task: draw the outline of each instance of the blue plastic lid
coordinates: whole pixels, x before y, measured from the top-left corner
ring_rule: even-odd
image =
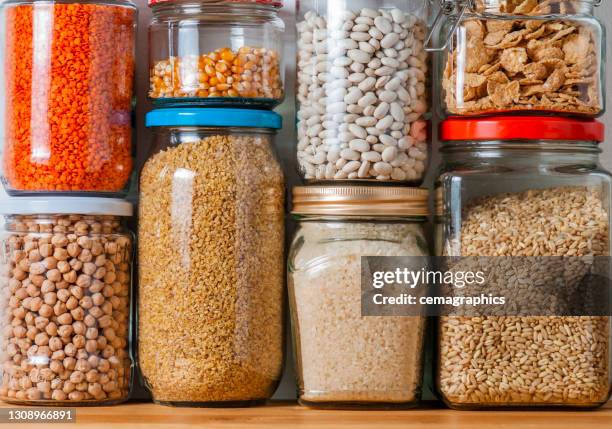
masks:
[[[146,114],[146,119],[145,123],[147,127],[180,126],[200,126],[223,127],[245,127],[278,129],[282,129],[282,117],[274,112],[261,110],[235,109],[229,108],[164,108],[154,110]]]

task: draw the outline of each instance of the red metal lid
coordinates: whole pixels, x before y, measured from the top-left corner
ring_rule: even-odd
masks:
[[[218,0],[209,3],[219,4],[228,3],[239,3],[250,4],[248,3],[267,5],[272,6],[279,9],[283,7],[283,3],[282,0]],[[167,3],[176,2],[182,0],[148,0],[148,5],[152,6],[163,3]],[[206,1],[203,2],[206,3]]]
[[[449,119],[442,122],[440,126],[440,138],[444,141],[504,140],[551,140],[574,141],[592,141],[603,142],[605,137],[605,126],[601,122],[591,119],[580,119],[553,117],[525,117],[508,116],[504,117],[494,117],[474,119]]]

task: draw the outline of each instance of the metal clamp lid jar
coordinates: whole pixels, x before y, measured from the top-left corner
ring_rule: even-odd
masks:
[[[591,268],[580,261],[599,259],[609,268],[612,175],[599,165],[600,144],[604,137],[604,125],[595,120],[581,120],[553,117],[502,117],[471,119],[451,119],[443,122],[440,135],[443,141],[441,173],[437,182],[437,252],[442,256],[483,258],[488,269],[498,263],[512,268],[501,273],[493,268],[487,275],[497,279],[487,284],[485,293],[507,295],[514,291],[521,312],[485,313],[478,316],[444,316],[439,319],[437,375],[436,383],[442,398],[450,407],[464,409],[556,407],[595,408],[609,400],[612,385],[611,318],[603,313],[567,313],[563,309],[569,297],[586,294],[585,277]],[[527,301],[555,302],[545,311],[525,305]]]
[[[153,15],[149,28],[150,40],[150,87],[149,96],[156,104],[165,106],[191,104],[224,107],[248,105],[257,108],[272,108],[281,102],[284,96],[284,68],[282,60],[282,35],[285,26],[277,13],[283,5],[281,1],[265,0],[149,0]]]
[[[547,114],[562,114],[570,116],[595,117],[603,114],[605,107],[604,53],[605,45],[603,24],[593,16],[593,8],[600,4],[598,0],[574,0],[540,1],[526,0],[522,2],[498,1],[487,2],[468,0],[464,1],[444,1],[427,40],[427,50],[440,52],[438,63],[442,92],[442,114],[450,116],[476,116],[513,113],[540,115]],[[442,26],[440,46],[433,46],[432,38]]]

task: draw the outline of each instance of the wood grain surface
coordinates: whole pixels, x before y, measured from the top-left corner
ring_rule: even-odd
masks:
[[[287,402],[277,402],[266,406],[235,409],[173,408],[147,403],[130,403],[113,407],[77,408],[77,424],[2,424],[0,428],[28,429],[37,428],[62,429],[91,428],[120,429],[147,428],[166,428],[257,429],[300,428],[317,429],[363,429],[368,428],[439,429],[553,429],[612,429],[612,401],[601,409],[593,411],[454,411],[432,406],[403,411],[352,411],[312,410]],[[2,403],[1,408],[12,407]]]

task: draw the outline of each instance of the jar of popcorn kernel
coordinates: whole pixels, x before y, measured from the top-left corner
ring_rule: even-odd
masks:
[[[443,1],[443,9],[450,17],[441,30],[441,48],[433,48],[429,45],[428,49],[441,51],[439,58],[442,94],[443,114],[450,116],[476,116],[511,113],[540,115],[545,114],[590,117],[599,117],[605,110],[604,72],[605,60],[605,34],[602,23],[593,16],[594,7],[600,4],[600,0],[472,0],[468,1]]]
[[[44,197],[23,198],[0,203],[0,212],[4,217],[4,227],[1,233],[0,276],[2,291],[0,298],[1,325],[0,334],[0,365],[1,371],[0,400],[13,404],[78,406],[83,405],[110,405],[127,400],[131,389],[132,362],[129,345],[132,250],[133,239],[123,222],[132,215],[132,205],[122,200],[102,198]]]
[[[150,84],[149,97],[158,105],[194,105],[236,107],[273,108],[284,99],[284,66],[282,60],[282,35],[285,26],[278,13],[283,1],[270,0],[149,0],[153,15],[149,28],[150,54]]]

